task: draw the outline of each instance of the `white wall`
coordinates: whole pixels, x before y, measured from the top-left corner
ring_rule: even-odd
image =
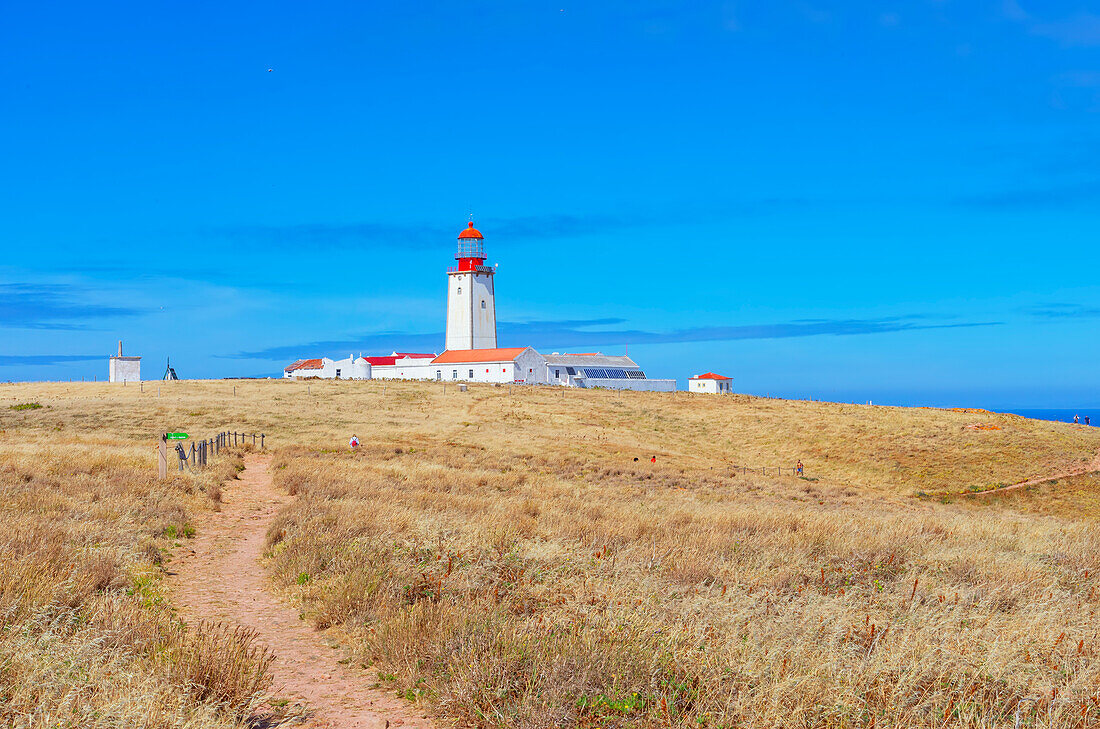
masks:
[[[457,272],[448,274],[448,304],[445,349],[450,350],[486,349],[497,347],[495,308],[495,295],[493,274],[485,272]]]
[[[497,383],[509,384],[515,382],[526,382],[532,384],[546,384],[545,369],[545,359],[534,350],[529,348],[519,354],[515,360],[503,360],[492,362],[484,362],[437,364],[431,367],[431,379],[436,379],[437,375],[444,381],[455,381]]]
[[[371,365],[362,357],[357,358],[350,354],[349,357],[341,360],[322,360],[325,364],[322,377],[338,379],[371,379]]]
[[[471,278],[471,272],[448,273],[448,298],[445,349],[450,350],[458,349],[463,350],[473,348],[472,323],[470,303],[472,299]]]
[[[472,302],[473,322],[473,349],[492,349],[497,347],[496,323],[495,314],[495,292],[494,275],[486,273],[473,273],[473,298]]]
[[[549,384],[546,372],[546,359],[533,349],[528,348],[515,359],[516,364],[515,381],[523,381],[529,384]]]
[[[397,359],[394,365],[374,365],[371,369],[371,376],[375,379],[393,379],[414,380],[435,379],[434,369],[431,365],[431,358],[406,358]]]
[[[302,378],[318,377],[319,378],[324,376],[324,370],[320,368],[315,369],[298,369],[286,374],[287,377],[297,379]]]
[[[111,357],[109,361],[109,382],[140,382],[140,358],[136,357],[132,358],[128,357],[123,358],[115,357]]]
[[[732,391],[731,385],[731,381],[707,379],[703,380],[695,379],[690,379],[688,383],[688,390],[691,392],[710,394],[728,393]]]
[[[616,379],[586,378],[582,380],[584,388],[600,388],[635,391],[654,391],[669,392],[676,391],[676,380],[672,379]]]

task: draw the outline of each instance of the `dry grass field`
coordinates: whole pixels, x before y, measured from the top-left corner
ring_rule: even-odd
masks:
[[[670,394],[475,387],[464,393],[432,383],[274,382],[147,383],[145,387],[53,384],[0,385],[0,724],[19,726],[235,726],[265,701],[266,654],[245,634],[221,635],[225,627],[181,625],[158,586],[173,549],[232,486],[240,455],[223,455],[207,473],[155,481],[155,432],[179,429],[202,437],[226,428],[266,432],[277,485],[297,496],[268,533],[272,583],[384,686],[447,722],[486,727],[598,726],[1011,727],[1018,711],[1024,726],[1100,727],[1100,523],[1096,520],[1100,477],[1083,476],[973,500],[959,494],[1082,467],[1100,451],[1100,430],[987,413]],[[774,475],[802,459],[806,478]],[[352,454],[345,443],[354,431],[365,446]]]

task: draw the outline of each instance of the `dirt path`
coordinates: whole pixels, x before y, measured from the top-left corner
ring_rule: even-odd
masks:
[[[1090,463],[1081,468],[1032,479],[1004,487],[974,492],[968,492],[962,495],[969,496],[978,496],[1004,493],[1065,478],[1083,475],[1100,471],[1100,453],[1098,453]]]
[[[271,595],[266,575],[259,565],[268,526],[279,509],[293,499],[272,487],[268,455],[248,455],[240,481],[226,485],[222,510],[197,526],[197,535],[171,564],[169,582],[172,598],[185,620],[221,620],[251,628],[276,655],[272,692],[275,697],[302,704],[308,711],[306,721],[288,720],[287,726],[332,729],[369,729],[391,727],[431,728],[433,724],[395,696],[369,688],[376,680],[372,673],[338,663],[341,653],[323,644],[320,634],[298,616],[298,612]]]

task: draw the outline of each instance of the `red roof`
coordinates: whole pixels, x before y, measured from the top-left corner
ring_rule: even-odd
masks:
[[[460,239],[483,239],[483,235],[475,228],[473,222],[468,222],[468,228],[463,230],[458,237]]]
[[[432,364],[459,364],[485,362],[502,362],[515,360],[519,355],[528,349],[528,347],[520,347],[518,348],[476,349],[468,350],[447,350],[433,360]]]
[[[286,367],[284,371],[289,372],[295,371],[301,369],[321,369],[323,364],[321,359],[306,359],[302,360],[299,360]]]
[[[390,355],[363,357],[371,366],[382,365],[394,365],[398,359],[406,357],[416,359],[431,359],[437,356],[433,353],[408,353],[396,352]]]
[[[689,379],[698,380],[704,379],[707,380],[732,380],[732,378],[724,376],[719,375],[712,372],[708,372],[691,378]]]

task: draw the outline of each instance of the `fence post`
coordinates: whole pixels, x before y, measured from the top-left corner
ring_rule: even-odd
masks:
[[[263,450],[265,446],[264,445],[265,434],[261,434],[261,450]]]
[[[237,433],[235,430],[233,433],[233,444],[235,448],[237,445]]]
[[[167,441],[165,434],[161,433],[160,442],[158,448],[158,479],[165,479],[167,475]]]
[[[252,435],[252,444],[255,445],[256,441],[256,435],[254,432]]]

